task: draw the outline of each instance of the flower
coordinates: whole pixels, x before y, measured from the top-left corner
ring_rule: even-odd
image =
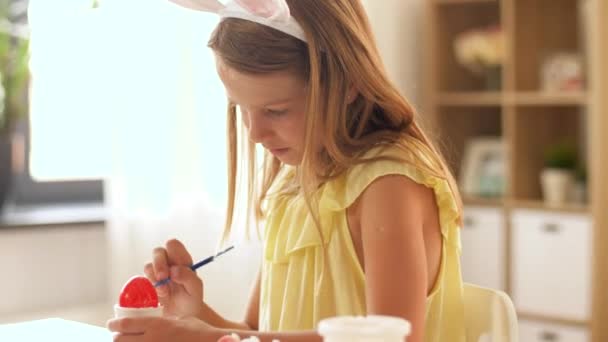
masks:
[[[457,61],[462,65],[473,72],[479,73],[488,68],[497,67],[502,65],[504,56],[504,36],[500,26],[493,26],[482,29],[476,29],[464,32],[458,35],[454,42],[454,50]]]

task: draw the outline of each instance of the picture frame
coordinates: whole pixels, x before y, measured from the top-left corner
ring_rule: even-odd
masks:
[[[499,137],[477,137],[469,140],[466,144],[463,156],[459,181],[462,193],[466,196],[477,197],[500,197],[504,195],[506,187],[506,175],[507,155],[504,141]]]

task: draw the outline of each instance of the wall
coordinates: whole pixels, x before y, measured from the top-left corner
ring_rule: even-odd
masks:
[[[106,254],[107,247],[103,225],[91,225],[75,226],[68,226],[5,228],[0,229],[0,265],[4,279],[0,283],[0,292],[3,298],[0,304],[0,316],[10,316],[22,312],[50,309],[60,306],[66,307],[102,301],[106,298],[107,259]]]
[[[408,100],[419,108],[420,104],[422,85],[420,81],[421,71],[421,61],[423,28],[421,20],[424,0],[362,0],[368,13],[381,54],[388,72],[393,81]]]

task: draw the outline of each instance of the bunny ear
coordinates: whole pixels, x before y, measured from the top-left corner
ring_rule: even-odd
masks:
[[[285,0],[234,0],[237,4],[244,8],[251,13],[258,16],[265,18],[270,18],[287,21],[290,17],[289,7]]]
[[[206,12],[218,14],[222,19],[227,18],[237,18],[254,22],[271,27],[306,42],[306,35],[302,28],[295,19],[291,17],[289,7],[286,0],[228,0],[225,5],[218,0],[169,0],[172,2],[186,8]]]
[[[172,2],[184,7],[200,11],[215,13],[219,13],[225,7],[222,3],[217,0],[169,0]]]

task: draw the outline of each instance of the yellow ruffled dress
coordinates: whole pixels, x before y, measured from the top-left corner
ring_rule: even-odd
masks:
[[[433,189],[439,210],[439,216],[443,240],[440,272],[433,289],[427,299],[425,342],[456,342],[465,341],[463,291],[460,264],[459,210],[447,181],[430,175],[407,163],[388,160],[378,160],[356,166],[321,187],[319,191],[319,212],[323,236],[325,240],[328,265],[324,268],[323,242],[302,196],[298,195],[272,197],[268,203],[268,215],[265,228],[260,299],[259,326],[260,331],[287,331],[316,329],[318,322],[324,318],[341,315],[366,315],[365,279],[363,270],[358,260],[350,234],[347,222],[346,210],[375,179],[387,175],[402,175]],[[371,149],[366,156],[404,155],[402,150],[396,147]],[[293,170],[282,173],[275,184],[279,186],[293,176]],[[420,143],[419,150],[425,152],[425,147]]]

